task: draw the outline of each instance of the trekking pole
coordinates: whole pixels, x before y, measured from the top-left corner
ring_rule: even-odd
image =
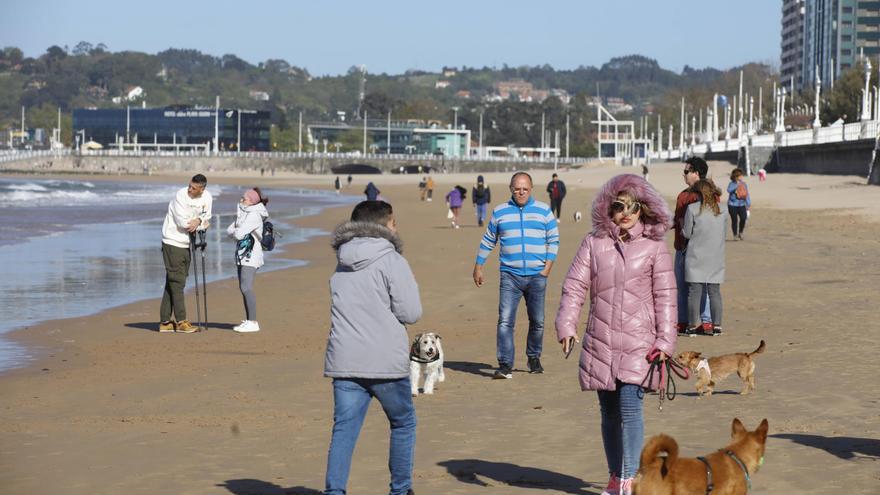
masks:
[[[196,238],[195,233],[190,233],[190,246],[191,260],[195,284],[196,299],[197,321],[198,329],[201,330],[201,311],[199,289],[199,285],[196,252],[197,247],[195,242]]]
[[[201,238],[202,236],[201,244],[202,278],[202,289],[204,312],[204,329],[207,330],[208,321],[207,298],[206,276],[205,263],[205,250],[207,243],[205,239],[205,231],[201,231]]]

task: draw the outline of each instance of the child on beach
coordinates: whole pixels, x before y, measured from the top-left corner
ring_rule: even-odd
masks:
[[[708,294],[713,326],[712,331],[703,327],[703,333],[709,335],[720,335],[722,331],[722,304],[720,286],[724,279],[725,265],[725,234],[727,217],[722,214],[718,204],[715,185],[710,180],[701,180],[694,185],[694,189],[700,196],[700,201],[689,205],[687,209],[682,227],[682,234],[689,240],[685,263],[685,279],[688,285],[688,305],[689,327],[686,333],[692,336],[696,334],[696,328],[701,325],[700,306],[705,286]]]
[[[268,197],[262,194],[259,188],[254,187],[243,194],[238,204],[235,221],[228,226],[227,233],[236,240],[235,259],[238,273],[239,285],[243,297],[246,318],[238,325],[233,327],[234,331],[241,333],[256,332],[260,330],[256,314],[256,303],[253,285],[256,272],[264,263],[263,251],[261,242],[263,229],[263,222],[269,216],[265,206],[268,202]]]
[[[407,262],[400,253],[402,249],[391,205],[381,201],[363,201],[354,208],[349,222],[344,223],[335,230],[332,241],[338,260],[337,269],[330,279],[331,311],[331,325],[325,357],[324,375],[333,378],[334,422],[327,464],[325,495],[345,494],[355,444],[372,398],[380,402],[391,426],[389,462],[391,476],[390,495],[411,494],[416,425],[416,415],[411,396],[409,342],[405,324],[414,324],[421,316],[422,310],[417,283]]]
[[[445,197],[447,205],[452,213],[452,227],[457,229],[460,228],[459,217],[462,205],[465,198],[466,190],[461,185],[456,185]]]
[[[601,430],[610,479],[602,495],[630,495],[643,441],[644,425],[640,387],[649,369],[648,354],[657,349],[664,360],[674,353],[676,341],[676,286],[672,259],[663,237],[672,225],[672,215],[660,194],[644,179],[632,174],[615,176],[602,187],[592,205],[593,231],[586,236],[578,250],[563,283],[561,300],[555,323],[558,339],[566,356],[578,340],[577,327],[582,307],[589,291],[590,311],[579,360],[579,377],[581,390],[597,390],[601,414]]]

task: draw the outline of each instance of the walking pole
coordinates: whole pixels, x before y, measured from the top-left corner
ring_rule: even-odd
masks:
[[[205,238],[206,232],[204,231],[200,231],[201,243],[200,241],[202,268],[202,289],[204,312],[204,330],[207,330],[208,319],[207,302],[206,272],[205,267],[205,250],[207,243]]]
[[[199,289],[199,285],[196,254],[195,251],[197,248],[195,241],[196,241],[196,233],[190,233],[190,248],[191,260],[195,284],[197,317],[197,328],[201,331],[201,311]]]

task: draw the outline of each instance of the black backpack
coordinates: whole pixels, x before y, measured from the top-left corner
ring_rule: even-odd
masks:
[[[270,222],[268,219],[263,221],[262,235],[260,240],[262,249],[265,251],[272,251],[275,246],[275,236],[274,227],[271,221]]]

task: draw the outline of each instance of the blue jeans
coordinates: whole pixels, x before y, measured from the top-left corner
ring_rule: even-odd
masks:
[[[411,487],[416,428],[416,414],[411,395],[410,378],[386,380],[353,378],[333,379],[334,406],[334,424],[328,456],[324,495],[338,495],[345,494],[354,449],[372,397],[378,399],[389,421],[391,430],[390,438],[389,469],[391,474],[390,495],[404,495]]]
[[[478,223],[482,225],[486,219],[487,209],[488,203],[484,203],[475,205],[476,209],[476,214]]]
[[[497,328],[497,359],[500,365],[514,366],[515,356],[514,331],[518,306],[521,298],[525,298],[529,323],[526,353],[527,357],[540,357],[543,345],[544,317],[544,307],[547,278],[537,274],[530,276],[521,276],[501,270],[499,305],[499,316]]]
[[[685,279],[685,267],[686,249],[681,251],[675,250],[674,267],[677,289],[677,300],[678,324],[689,324],[688,305],[688,285]],[[712,322],[708,292],[704,286],[702,300],[700,304],[701,318],[702,322]]]
[[[634,477],[639,467],[639,458],[643,443],[644,428],[643,411],[643,402],[638,393],[640,386],[622,383],[618,381],[616,391],[598,391],[601,413],[601,425],[603,442],[609,473],[624,479]]]

